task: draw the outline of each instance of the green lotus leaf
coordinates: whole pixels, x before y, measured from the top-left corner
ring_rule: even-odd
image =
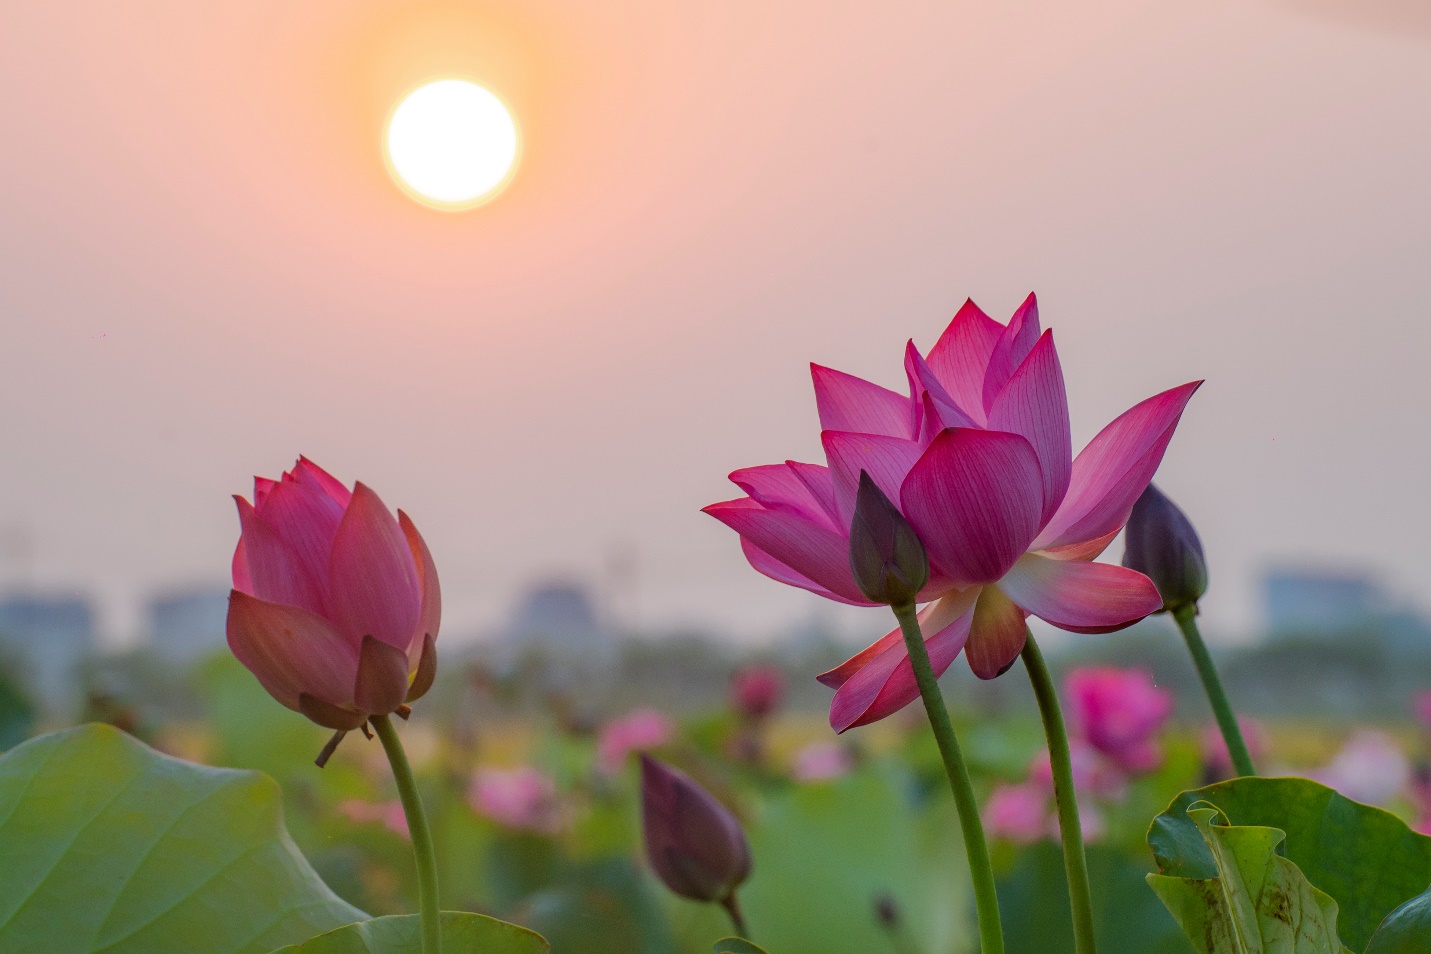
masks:
[[[1376,928],[1390,912],[1431,885],[1431,838],[1414,832],[1401,819],[1381,809],[1357,803],[1320,784],[1306,779],[1245,777],[1183,793],[1153,823],[1147,838],[1161,873],[1175,877],[1205,879],[1217,875],[1212,855],[1186,809],[1203,801],[1219,809],[1231,825],[1277,828],[1287,836],[1280,850],[1312,884],[1338,902],[1338,930],[1343,941],[1355,950],[1364,950]]]
[[[1337,937],[1337,903],[1312,885],[1294,863],[1276,853],[1285,833],[1270,827],[1214,825],[1221,812],[1211,806],[1192,808],[1185,814],[1204,840],[1214,866],[1215,876],[1206,879],[1150,874],[1146,879],[1184,930],[1199,954],[1349,954]]]
[[[728,937],[719,940],[714,944],[713,954],[768,954],[765,950],[748,940],[738,937]]]
[[[13,954],[258,954],[368,916],[337,897],[317,876],[286,833],[278,785],[259,773],[201,766],[160,754],[110,726],[91,725],[45,735],[20,745],[0,758],[0,950]]]
[[[271,954],[422,954],[420,918],[416,915],[382,917],[349,925],[296,944],[281,948]],[[548,954],[550,947],[540,935],[522,927],[481,915],[455,912],[442,912],[442,954]]]

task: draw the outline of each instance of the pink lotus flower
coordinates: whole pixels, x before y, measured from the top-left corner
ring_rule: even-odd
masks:
[[[749,719],[759,720],[769,716],[780,704],[784,691],[784,677],[779,669],[771,665],[752,664],[741,668],[733,674],[730,687],[731,700],[734,708]]]
[[[563,821],[563,814],[558,803],[555,783],[545,774],[530,765],[511,769],[480,767],[474,772],[468,794],[468,800],[473,810],[509,828],[551,834],[559,830]]]
[[[1230,778],[1236,774],[1225,740],[1216,722],[1206,725],[1201,735],[1201,746],[1204,760],[1210,772],[1218,778]],[[1238,716],[1237,721],[1246,745],[1254,762],[1260,762],[1268,751],[1267,733],[1262,723],[1249,717]]]
[[[807,783],[833,780],[849,773],[854,765],[854,760],[848,748],[842,744],[830,742],[808,744],[795,754],[791,775],[798,781]]]
[[[608,774],[615,774],[621,770],[629,756],[634,752],[656,748],[668,742],[675,735],[675,727],[670,718],[656,710],[642,707],[604,726],[600,733],[597,744],[597,765]]]
[[[1431,734],[1431,690],[1417,694],[1413,701],[1413,713],[1421,725],[1427,732]]]
[[[360,482],[352,491],[305,458],[278,481],[255,477],[254,504],[236,496],[242,532],[233,559],[227,634],[231,650],[275,699],[321,725],[343,732],[360,727],[373,715],[401,712],[430,688],[434,677],[441,602],[438,580],[432,557],[413,523],[400,511],[395,519],[375,493]]]
[[[1092,667],[1072,670],[1065,679],[1065,693],[1069,700],[1071,716],[1088,743],[1126,772],[1136,775],[1153,771],[1162,763],[1162,753],[1156,739],[1173,710],[1173,698],[1171,694],[1156,687],[1147,671],[1139,669],[1121,669],[1110,667]]]
[[[1305,773],[1307,777],[1336,790],[1352,800],[1371,805],[1386,806],[1406,790],[1413,779],[1413,769],[1408,759],[1394,739],[1385,733],[1374,730],[1359,730],[1348,739],[1342,748],[1325,767]]]
[[[1018,785],[1002,784],[995,787],[984,808],[983,817],[987,831],[991,836],[1020,844],[1038,842],[1057,829],[1052,809],[1050,790],[1037,782],[1027,782]]]
[[[1126,796],[1128,779],[1123,769],[1106,757],[1085,740],[1076,737],[1069,739],[1070,755],[1075,790],[1105,801],[1120,801]],[[1032,758],[1029,768],[1029,776],[1031,780],[1043,786],[1051,795],[1053,791],[1053,776],[1049,754],[1046,748]]]
[[[745,555],[756,569],[777,580],[847,604],[872,605],[856,584],[850,567],[849,532],[860,473],[867,472],[913,526],[928,553],[931,577],[919,594],[922,628],[936,672],[941,674],[962,651],[979,677],[994,678],[1008,669],[1023,648],[1028,614],[1074,632],[1109,633],[1161,609],[1161,598],[1149,578],[1124,567],[1091,562],[1116,536],[1158,466],[1186,403],[1201,382],[1188,383],[1145,400],[1111,422],[1074,460],[1063,377],[1051,333],[1040,333],[1036,302],[1032,294],[1004,327],[967,302],[926,357],[910,343],[904,358],[910,389],[908,397],[840,372],[812,365],[827,466],[793,462],[749,468],[730,475],[748,496],[704,508],[740,534]],[[836,690],[829,722],[838,731],[882,719],[916,699],[918,692],[900,632],[896,629],[820,679]]]

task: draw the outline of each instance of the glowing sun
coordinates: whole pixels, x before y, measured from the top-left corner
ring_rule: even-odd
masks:
[[[514,118],[499,98],[489,90],[464,79],[444,79],[425,84],[409,93],[396,107],[388,120],[384,142],[387,161],[397,183],[415,200],[432,208],[455,211],[472,208],[493,199],[512,178],[519,150],[519,137]]]

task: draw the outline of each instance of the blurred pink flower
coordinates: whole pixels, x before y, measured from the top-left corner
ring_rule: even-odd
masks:
[[[1023,647],[1028,614],[1074,632],[1107,632],[1124,627],[1162,608],[1162,600],[1149,578],[1120,566],[1091,562],[1116,536],[1156,469],[1197,381],[1153,396],[1112,421],[1074,460],[1063,377],[1051,333],[1040,333],[1036,301],[1032,294],[1004,327],[967,302],[926,357],[910,343],[905,354],[909,396],[827,368],[811,366],[827,466],[790,462],[735,471],[730,477],[748,496],[704,508],[740,535],[745,554],[757,571],[840,602],[871,606],[856,584],[850,567],[849,532],[859,474],[866,472],[913,526],[929,555],[930,578],[920,595],[924,636],[937,674],[943,672],[962,651],[976,675],[989,680],[1009,669]],[[836,690],[829,721],[837,731],[883,719],[919,695],[901,635],[896,629],[820,679]]]
[[[1214,775],[1221,777],[1232,777],[1235,772],[1226,744],[1218,725],[1214,722],[1203,729],[1201,736],[1201,745],[1205,763]],[[1265,729],[1261,722],[1250,717],[1237,716],[1237,721],[1250,754],[1255,763],[1267,754],[1268,746]]]
[[[509,769],[480,767],[473,772],[467,799],[474,811],[509,828],[551,834],[560,829],[564,816],[558,803],[555,783],[545,774],[530,765]]]
[[[1412,706],[1414,715],[1427,732],[1431,734],[1431,689],[1419,694],[1414,698]]]
[[[436,671],[436,646],[441,610],[440,588],[431,555],[414,525],[401,510],[395,518],[373,491],[359,482],[352,491],[305,458],[277,481],[255,477],[254,504],[236,496],[242,532],[232,562],[232,587],[226,633],[231,650],[277,701],[335,731],[356,729],[372,715],[396,712],[429,689]]]
[[[405,816],[401,803],[397,801],[392,801],[377,803],[356,799],[347,799],[339,802],[336,806],[337,812],[351,821],[360,824],[381,823],[389,829],[405,838],[410,838]]]
[[[597,744],[597,765],[610,775],[621,771],[628,757],[634,752],[656,748],[668,742],[675,735],[675,725],[669,717],[652,708],[641,708],[605,725],[601,730]]]
[[[831,780],[847,774],[853,767],[853,759],[848,747],[837,742],[822,742],[807,745],[796,753],[792,767],[792,778],[802,782],[814,782]]]
[[[1153,771],[1162,763],[1162,753],[1156,738],[1173,710],[1172,694],[1156,687],[1149,672],[1141,669],[1121,669],[1113,667],[1086,667],[1072,670],[1065,679],[1065,691],[1072,721],[1087,742],[1129,774],[1136,775]]]
[[[1050,835],[1056,828],[1052,807],[1050,790],[1034,781],[1021,784],[1001,784],[995,787],[986,803],[983,814],[985,828],[990,836],[1021,844],[1036,842]]]
[[[1126,795],[1127,779],[1122,769],[1081,738],[1076,737],[1069,739],[1070,753],[1075,789],[1088,795],[1112,801],[1119,801]],[[1051,794],[1053,787],[1052,770],[1048,751],[1044,750],[1037,754],[1030,763],[1029,776],[1031,781],[1042,786]]]
[[[1395,740],[1385,733],[1374,730],[1359,730],[1350,737],[1342,748],[1325,767],[1306,773],[1308,777],[1336,790],[1352,800],[1371,805],[1385,806],[1406,790],[1412,779],[1412,766]]]
[[[732,676],[730,690],[732,705],[740,713],[750,719],[763,719],[779,707],[784,693],[784,676],[778,667],[766,664],[752,664],[738,669]]]

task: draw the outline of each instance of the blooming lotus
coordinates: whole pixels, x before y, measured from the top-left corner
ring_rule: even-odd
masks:
[[[1117,535],[1164,454],[1184,407],[1201,382],[1192,382],[1148,398],[1112,421],[1074,458],[1063,376],[1051,332],[1040,331],[1036,299],[1032,294],[1003,326],[968,301],[926,356],[910,342],[905,350],[907,396],[832,369],[811,365],[826,465],[788,462],[735,471],[730,477],[747,495],[704,508],[740,535],[745,555],[756,569],[774,579],[847,604],[873,605],[857,584],[850,566],[850,529],[861,472],[865,472],[911,524],[928,553],[929,577],[917,594],[922,630],[935,672],[943,673],[962,652],[976,675],[989,680],[1008,670],[1024,646],[1029,614],[1070,632],[1097,633],[1119,630],[1162,608],[1162,601],[1148,577],[1124,567],[1092,562]],[[900,631],[895,630],[819,679],[836,690],[829,718],[836,731],[882,719],[916,699],[918,691]]]
[[[1147,670],[1109,667],[1087,667],[1073,670],[1065,679],[1065,696],[1069,699],[1073,718],[1088,744],[1108,758],[1124,771],[1136,775],[1154,771],[1162,762],[1162,753],[1156,738],[1173,711],[1173,698],[1170,692],[1157,688]]]
[[[395,518],[373,491],[360,482],[351,490],[312,462],[302,459],[278,480],[255,477],[254,503],[236,496],[242,532],[233,559],[227,635],[231,650],[276,700],[321,725],[343,732],[363,726],[370,716],[406,712],[406,704],[424,695],[434,681],[441,603],[438,579],[431,555],[412,521],[400,510]]]

